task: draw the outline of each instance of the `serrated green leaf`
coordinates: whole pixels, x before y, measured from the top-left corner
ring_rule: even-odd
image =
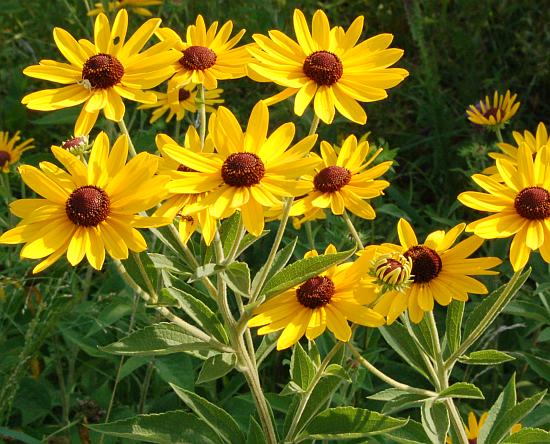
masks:
[[[399,419],[383,415],[379,413],[364,409],[351,407],[337,407],[327,409],[316,415],[306,427],[297,439],[298,442],[308,439],[331,440],[342,440],[362,438],[373,435],[382,434],[403,426],[407,423],[407,419]]]
[[[534,428],[522,428],[521,430],[513,434],[506,438],[502,442],[502,444],[539,444],[546,443],[550,442],[550,432],[542,429]]]
[[[250,293],[250,271],[248,265],[243,262],[233,262],[227,266],[221,275],[224,280],[234,292],[242,296],[249,297]]]
[[[446,397],[457,398],[484,399],[484,396],[480,389],[474,385],[470,383],[462,382],[458,382],[443,390],[439,393],[438,397],[442,398]]]
[[[318,275],[332,266],[345,260],[353,254],[355,250],[353,249],[337,253],[310,257],[295,262],[287,266],[281,271],[275,274],[266,284],[261,293],[267,296],[280,293],[288,289],[305,281],[310,278]]]
[[[445,338],[446,340],[447,348],[450,354],[457,350],[461,341],[461,328],[465,303],[454,299],[449,305],[447,309]]]
[[[267,275],[266,282],[275,274],[279,272],[288,262],[292,256],[294,250],[297,243],[298,238],[295,238],[293,241],[286,245],[276,253],[276,254],[270,269]],[[258,271],[254,277],[252,284],[252,289],[255,290],[257,286],[259,278],[262,274],[265,267],[265,263]]]
[[[513,360],[516,359],[512,356],[500,351],[488,349],[489,350],[483,350],[470,353],[470,355],[466,356],[462,356],[458,358],[459,362],[471,365],[494,365]]]
[[[423,404],[421,409],[422,425],[431,442],[435,444],[440,444],[445,442],[450,423],[447,410],[442,403],[437,403],[432,400],[428,400]]]
[[[254,418],[255,417],[251,416],[247,436],[246,444],[267,444],[265,436],[261,427]]]
[[[206,359],[201,368],[196,383],[200,384],[217,379],[224,376],[234,368],[237,361],[236,355],[233,353],[220,353],[222,354],[217,354]]]
[[[199,442],[206,444],[222,444],[223,442],[209,425],[196,416],[182,411],[172,411],[167,413],[139,415],[134,417],[108,423],[100,424],[89,424],[87,427],[97,432],[107,435],[162,444],[189,444]]]
[[[516,404],[516,397],[515,374],[513,374],[509,381],[489,411],[486,419],[478,434],[478,444],[485,444],[486,440],[494,425],[500,422],[506,412],[512,409]],[[511,427],[514,424],[510,424]]]
[[[188,407],[200,418],[204,421],[226,442],[230,444],[235,443],[242,443],[245,439],[236,421],[224,410],[216,405],[194,393],[170,383],[172,388]]]
[[[290,365],[290,372],[291,380],[304,390],[308,388],[316,373],[315,366],[305,351],[304,351],[299,342],[294,345]]]

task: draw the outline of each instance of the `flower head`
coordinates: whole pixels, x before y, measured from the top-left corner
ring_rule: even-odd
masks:
[[[471,177],[486,193],[470,191],[461,193],[457,198],[461,203],[476,210],[496,213],[469,224],[467,230],[484,239],[503,238],[514,236],[510,249],[510,261],[515,272],[527,265],[531,251],[538,249],[546,262],[550,264],[550,148],[546,145],[533,156],[531,149],[525,143],[518,148],[517,157],[517,165],[505,159],[496,159],[496,165],[503,182],[498,182],[494,179],[477,173]]]
[[[87,166],[71,153],[53,145],[52,152],[56,159],[65,167],[66,171],[49,162],[40,162],[40,169],[26,165],[19,168],[23,182],[43,198],[20,199],[10,204],[11,211],[22,219],[16,227],[0,235],[0,243],[9,244],[26,243],[21,252],[21,258],[38,259],[46,258],[33,269],[34,273],[44,270],[60,258],[65,252],[70,265],[77,265],[86,256],[93,268],[101,269],[105,258],[105,249],[115,260],[128,258],[128,250],[139,252],[147,248],[145,240],[136,228],[143,228],[164,225],[170,221],[163,218],[150,218],[137,215],[157,204],[166,194],[164,190],[169,177],[156,175],[158,158],[147,153],[141,153],[126,164],[128,152],[128,140],[126,136],[120,136],[110,150],[108,136],[102,131],[95,140]]]
[[[252,35],[257,45],[249,49],[255,60],[248,65],[248,75],[255,80],[262,82],[274,82],[286,88],[282,92],[267,100],[268,104],[272,104],[296,94],[294,110],[297,115],[301,116],[312,101],[316,115],[326,123],[332,123],[335,113],[335,109],[345,117],[355,122],[365,124],[367,117],[365,111],[358,103],[382,100],[387,97],[386,89],[397,85],[408,76],[408,72],[400,68],[388,68],[402,57],[403,53],[402,49],[388,48],[394,37],[390,34],[381,34],[357,44],[362,31],[364,20],[362,16],[356,18],[347,31],[338,26],[331,28],[327,17],[323,11],[319,10],[314,14],[311,33],[304,14],[297,8],[294,12],[293,22],[297,41],[293,40],[280,31],[269,31],[269,37],[259,34]]]
[[[0,171],[8,174],[10,165],[15,164],[20,158],[22,153],[35,147],[31,144],[34,140],[32,138],[18,144],[21,139],[19,130],[12,136],[14,137],[9,138],[9,133],[7,132],[0,131]]]
[[[190,82],[203,85],[207,89],[216,89],[218,80],[242,78],[246,73],[245,68],[250,58],[245,46],[235,48],[246,30],[239,31],[234,37],[230,38],[233,26],[231,21],[226,22],[217,33],[218,22],[213,22],[207,30],[203,17],[199,14],[195,24],[188,26],[185,42],[170,28],[161,28],[156,33],[161,40],[169,40],[175,42],[172,46],[177,50],[179,57],[174,67],[176,73],[173,78],[177,85],[184,85]]]
[[[161,19],[151,19],[146,22],[127,40],[128,16],[125,9],[119,11],[111,27],[106,16],[102,13],[96,17],[93,43],[85,39],[76,40],[67,31],[56,27],[53,32],[54,39],[60,51],[69,63],[62,63],[51,60],[42,60],[39,65],[35,65],[25,68],[23,73],[31,77],[47,80],[67,85],[60,88],[39,91],[26,95],[21,102],[32,110],[50,111],[84,104],[75,125],[74,131],[75,135],[87,135],[94,125],[101,109],[108,120],[121,121],[125,112],[123,98],[143,103],[156,103],[156,94],[144,90],[157,86],[173,74],[174,70],[171,64],[177,59],[178,53],[170,49],[172,42],[162,42],[140,52],[160,24]]]
[[[347,320],[358,324],[373,327],[384,325],[384,320],[382,316],[364,305],[361,296],[354,293],[359,283],[363,267],[358,263],[366,259],[361,258],[354,263],[346,263],[334,266],[320,275],[310,278],[302,284],[271,298],[257,308],[254,312],[254,316],[248,323],[249,327],[261,327],[257,333],[261,335],[283,330],[277,342],[277,349],[281,350],[290,347],[295,343],[305,334],[308,339],[313,340],[322,334],[326,328],[333,332],[338,340],[346,342],[351,338],[351,330]],[[329,245],[324,254],[329,254],[337,252],[333,245]],[[314,250],[306,254],[306,257],[317,256],[317,252]]]
[[[153,16],[147,7],[160,5],[164,2],[161,0],[115,0],[107,2],[107,8],[108,12],[117,11],[121,9],[126,9],[139,15],[147,17]],[[88,16],[94,16],[105,11],[103,3],[99,2],[94,4],[95,7],[88,12]]]
[[[481,100],[475,105],[470,105],[466,112],[469,120],[474,124],[494,127],[497,126],[502,126],[508,122],[516,113],[521,103],[516,102],[517,94],[511,95],[510,91],[508,90],[505,95],[501,95],[495,90],[492,103],[489,96],[485,96],[485,100]]]

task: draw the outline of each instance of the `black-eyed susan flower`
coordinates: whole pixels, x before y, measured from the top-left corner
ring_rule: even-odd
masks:
[[[479,436],[480,431],[485,423],[488,416],[488,412],[484,412],[480,417],[478,421],[474,412],[470,412],[468,416],[468,425],[464,427],[469,444],[477,444],[477,440]],[[519,423],[515,423],[510,430],[510,434],[517,433],[523,426]],[[452,440],[451,437],[447,436],[446,441],[447,444],[452,444]]]
[[[121,9],[126,9],[134,13],[142,16],[149,17],[153,15],[151,11],[147,8],[151,6],[157,6],[162,4],[163,0],[116,0],[107,2],[107,11],[110,12],[117,11]],[[106,11],[102,2],[98,2],[93,5],[95,7],[88,12],[88,16],[94,16]]]
[[[316,135],[308,136],[289,148],[295,133],[294,123],[285,123],[279,127],[268,137],[269,114],[267,106],[261,101],[254,106],[249,119],[246,131],[242,131],[238,121],[229,109],[222,107],[210,118],[209,133],[214,145],[215,153],[199,152],[201,147],[185,150],[177,146],[168,144],[163,147],[164,153],[194,171],[183,173],[182,178],[171,181],[168,188],[171,193],[184,194],[209,193],[205,198],[183,209],[183,215],[207,208],[216,219],[228,217],[236,211],[240,210],[245,228],[253,235],[258,236],[264,228],[264,207],[270,208],[282,205],[282,198],[304,194],[305,188],[297,179],[302,175],[309,174],[319,162],[318,157],[306,157],[316,141]]]
[[[367,201],[383,194],[383,190],[389,186],[389,182],[377,179],[391,167],[392,161],[383,162],[371,168],[367,168],[381,152],[381,148],[368,158],[370,151],[369,143],[365,141],[358,143],[356,137],[352,135],[346,138],[338,152],[326,141],[321,142],[321,153],[323,162],[314,175],[302,177],[308,181],[312,190],[309,194],[295,203],[291,211],[291,215],[300,214],[312,208],[330,208],[334,214],[341,215],[346,208],[358,216],[365,219],[375,219],[375,211]]]
[[[226,22],[217,32],[218,22],[213,22],[207,31],[203,17],[199,14],[194,25],[188,26],[184,42],[171,28],[160,28],[155,34],[162,40],[169,40],[174,42],[173,47],[178,50],[179,58],[174,67],[176,73],[173,78],[177,85],[184,85],[190,82],[203,85],[207,89],[216,89],[218,80],[235,79],[246,75],[246,64],[251,60],[245,46],[235,47],[246,31],[242,30],[230,39],[233,26],[231,21]]]
[[[25,243],[20,253],[22,258],[35,259],[45,259],[34,268],[33,273],[40,272],[54,263],[65,253],[70,264],[77,265],[85,256],[94,269],[101,269],[105,258],[105,249],[115,260],[128,258],[128,250],[138,252],[147,249],[146,241],[137,229],[167,224],[169,220],[162,218],[148,218],[137,214],[154,206],[166,195],[165,187],[169,177],[157,175],[158,158],[148,153],[141,153],[126,164],[128,152],[128,138],[121,135],[110,150],[108,136],[102,132],[96,137],[87,166],[67,150],[53,146],[52,152],[56,159],[65,167],[66,171],[50,162],[40,162],[40,169],[25,165],[19,168],[23,182],[43,198],[19,199],[10,205],[11,212],[22,219],[16,227],[0,235],[0,243],[9,244]]]
[[[510,260],[514,271],[520,270],[527,264],[531,251],[538,250],[545,261],[550,264],[550,148],[546,145],[533,156],[532,151],[525,143],[518,148],[517,157],[517,165],[505,159],[497,159],[496,164],[502,183],[481,174],[476,174],[471,177],[486,193],[470,191],[461,193],[457,198],[461,203],[476,210],[495,213],[469,224],[467,230],[484,239],[503,238],[514,236],[510,249]]]
[[[22,153],[34,147],[33,143],[34,139],[28,139],[23,142],[18,143],[21,139],[19,130],[10,138],[8,132],[0,131],[0,170],[4,173],[8,173],[10,165],[14,164],[19,161]]]
[[[197,85],[190,83],[186,85],[178,87],[170,81],[166,93],[153,91],[157,97],[157,102],[153,104],[147,104],[137,107],[140,109],[154,109],[149,123],[153,123],[167,113],[166,122],[170,122],[175,117],[177,121],[181,121],[184,117],[186,112],[197,113]],[[224,102],[220,96],[224,89],[218,89],[208,90],[204,93],[205,112],[214,112],[216,106]]]
[[[367,117],[365,112],[358,102],[371,102],[385,99],[387,95],[385,90],[399,84],[409,73],[403,68],[388,68],[402,57],[403,50],[389,47],[393,39],[392,34],[380,34],[358,44],[363,27],[363,16],[356,18],[347,31],[338,26],[331,29],[327,17],[323,11],[319,10],[314,14],[311,33],[304,15],[300,10],[295,9],[293,20],[297,42],[277,30],[269,31],[269,37],[259,34],[252,35],[258,46],[251,46],[249,50],[255,60],[248,65],[248,75],[255,80],[262,82],[273,82],[284,87],[283,91],[267,100],[269,105],[295,95],[294,110],[297,115],[301,116],[312,101],[316,115],[325,123],[331,123],[335,114],[335,109],[345,117],[355,122],[365,124]]]
[[[53,32],[54,39],[60,51],[69,63],[62,63],[51,60],[42,60],[39,65],[35,65],[25,68],[23,73],[31,77],[47,80],[67,85],[60,88],[42,90],[26,95],[21,102],[32,110],[50,111],[84,104],[75,125],[74,132],[76,136],[87,135],[94,125],[101,109],[108,120],[121,121],[126,110],[122,98],[144,103],[156,103],[155,93],[143,91],[155,87],[172,75],[174,71],[172,64],[178,57],[178,52],[170,49],[172,42],[162,42],[152,46],[145,51],[140,52],[160,24],[161,19],[150,19],[140,27],[130,38],[126,39],[128,24],[128,16],[126,10],[120,10],[117,15],[111,28],[108,19],[103,13],[96,16],[94,32],[94,43],[84,39],[76,40],[67,31],[56,27]]]
[[[260,305],[254,312],[254,316],[248,323],[248,327],[261,327],[257,333],[261,335],[283,330],[277,342],[277,350],[286,349],[294,344],[305,334],[308,339],[312,340],[318,337],[328,328],[339,341],[348,342],[351,337],[351,329],[347,321],[370,327],[377,327],[384,324],[384,317],[369,308],[365,307],[360,296],[356,295],[355,291],[364,272],[362,262],[371,258],[366,255],[356,261],[333,266],[318,276],[310,278],[300,285],[271,298],[266,302]],[[336,253],[334,246],[329,245],[324,254]],[[314,250],[306,253],[305,257],[316,256],[318,252]]]
[[[468,118],[473,124],[488,126],[502,126],[510,120],[516,113],[520,106],[520,102],[516,102],[517,94],[511,95],[509,89],[504,95],[500,95],[497,90],[494,93],[492,102],[489,96],[485,96],[485,100],[481,100],[475,105],[469,105],[469,107],[466,111]]]
[[[386,315],[390,324],[408,308],[409,317],[415,323],[420,323],[426,311],[432,311],[434,307],[434,300],[442,306],[447,306],[452,300],[467,301],[470,294],[488,294],[486,286],[471,276],[478,275],[493,275],[499,273],[489,269],[500,264],[501,260],[495,257],[479,258],[469,258],[484,242],[480,237],[472,236],[452,246],[465,228],[465,224],[459,224],[447,232],[440,230],[430,233],[423,244],[419,243],[412,227],[406,220],[400,219],[398,223],[398,234],[401,245],[383,244],[385,254],[388,249],[401,254],[404,258],[412,260],[411,276],[413,280],[405,291],[383,293],[372,309]]]
[[[153,216],[167,218],[171,220],[178,219],[180,237],[183,243],[186,243],[199,226],[206,244],[210,245],[214,237],[216,230],[216,220],[210,213],[207,208],[191,213],[182,214],[183,209],[205,198],[206,193],[192,194],[171,193],[166,200],[156,211]],[[178,148],[183,151],[188,150],[194,150],[199,153],[201,145],[199,136],[193,126],[190,126],[186,134],[183,147],[179,146],[176,141],[164,134],[157,135],[156,142],[158,148],[162,155],[162,159],[159,168],[159,174],[168,175],[172,180],[176,180],[182,177],[186,173],[195,171],[172,157],[163,150],[166,145]],[[211,153],[213,149],[212,141],[208,138],[202,151]]]

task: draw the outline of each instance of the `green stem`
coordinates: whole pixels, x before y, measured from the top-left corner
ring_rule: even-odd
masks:
[[[126,135],[128,139],[128,144],[130,157],[135,157],[137,154],[133,143],[131,137],[125,124],[124,119],[120,120],[122,121],[117,122],[121,133]]]
[[[499,143],[503,143],[503,139],[500,126],[496,126],[495,129],[496,136]]]
[[[313,119],[314,120],[312,120],[308,134],[308,136],[311,135],[316,134],[320,119],[319,118],[315,113]]]
[[[197,101],[198,109],[200,120],[200,131],[201,151],[204,147],[205,140],[206,134],[206,128],[207,124],[206,119],[205,94],[205,88],[201,83],[198,87],[199,97]]]
[[[181,121],[176,119],[174,135],[174,139],[177,143],[179,138],[180,137]]]
[[[305,225],[306,234],[309,245],[311,250],[315,250],[315,242],[311,225],[311,221],[306,221],[304,225]]]
[[[437,373],[428,355],[427,356],[417,338],[413,330],[406,313],[402,313],[404,314],[399,318],[401,319],[416,347],[419,352],[421,357],[425,364],[431,378],[430,380],[435,387],[438,379]]]
[[[364,248],[361,239],[350,218],[346,210],[344,210],[343,215],[342,213],[343,218],[347,225],[350,232],[356,243],[358,249],[363,250]]]
[[[155,305],[158,301],[158,295],[156,289],[155,289],[151,280],[145,269],[144,265],[142,261],[139,253],[133,252],[132,251],[132,255],[138,266],[139,271],[147,287],[148,292],[150,296],[151,303]]]

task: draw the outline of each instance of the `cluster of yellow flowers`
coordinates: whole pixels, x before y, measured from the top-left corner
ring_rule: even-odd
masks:
[[[182,243],[199,227],[206,245],[213,241],[218,222],[239,210],[244,226],[251,235],[260,236],[266,220],[291,215],[309,220],[324,217],[324,209],[347,218],[347,210],[364,219],[374,219],[376,214],[369,200],[382,195],[389,182],[379,179],[391,166],[392,162],[373,163],[381,150],[372,153],[368,142],[349,135],[339,147],[322,140],[319,155],[312,151],[317,139],[315,122],[331,123],[337,111],[349,120],[362,124],[368,119],[360,103],[386,99],[386,90],[402,82],[409,73],[404,69],[390,67],[402,57],[404,51],[389,47],[394,36],[384,33],[358,43],[363,27],[363,17],[358,17],[347,30],[331,26],[323,10],[314,13],[311,30],[302,11],[295,10],[293,19],[296,41],[278,30],[253,35],[254,43],[237,47],[245,30],[232,36],[232,23],[206,25],[201,15],[182,38],[172,29],[160,27],[161,19],[149,19],[127,39],[128,13],[121,8],[111,26],[105,14],[100,11],[95,21],[94,42],[76,39],[63,29],[54,28],[54,40],[68,63],[44,60],[23,70],[29,76],[66,85],[61,87],[27,94],[21,101],[33,110],[54,110],[84,104],[73,130],[79,142],[92,131],[101,110],[106,117],[124,127],[125,99],[142,103],[141,108],[156,107],[151,122],[168,112],[168,119],[182,119],[185,111],[209,110],[212,114],[200,133],[191,125],[182,144],[163,133],[155,138],[160,155],[136,153],[126,133],[120,136],[112,147],[105,132],[95,138],[88,162],[65,146],[52,148],[52,153],[65,170],[50,162],[41,162],[39,168],[20,166],[23,181],[44,199],[22,199],[11,203],[11,211],[23,220],[0,237],[0,243],[22,244],[21,257],[42,260],[33,270],[39,273],[66,253],[68,261],[75,266],[86,256],[93,268],[101,269],[106,252],[115,259],[127,259],[129,250],[139,252],[148,248],[138,229],[171,224],[177,217]],[[539,249],[544,259],[550,263],[550,163],[545,126],[540,124],[537,136],[514,134],[519,147],[501,144],[504,154],[494,154],[497,170],[473,179],[489,193],[467,192],[458,197],[467,207],[498,213],[473,223],[431,233],[420,244],[411,225],[402,218],[396,226],[400,245],[361,246],[358,260],[339,265],[259,305],[249,323],[263,334],[283,329],[277,348],[288,348],[304,335],[313,339],[329,328],[339,340],[346,341],[352,336],[348,321],[374,327],[392,322],[406,310],[416,324],[434,307],[434,301],[445,306],[453,300],[466,301],[470,294],[487,294],[487,287],[471,276],[497,274],[491,269],[502,262],[497,258],[469,258],[488,238],[514,236],[510,258],[516,271],[526,264],[531,250]],[[247,76],[259,82],[271,81],[285,88],[279,94],[255,104],[244,132],[235,115],[221,104],[218,82]],[[295,124],[286,122],[269,133],[269,106],[294,95],[294,112],[300,117],[312,103],[315,117],[310,135],[295,141]],[[508,94],[504,100],[495,100],[495,107],[505,106],[505,112],[482,108],[490,121],[507,118],[517,110]],[[167,80],[166,93],[149,91]],[[464,230],[476,234],[455,243]],[[158,41],[144,49],[154,35]],[[151,217],[143,212],[156,207]],[[325,254],[336,251],[330,245]]]

